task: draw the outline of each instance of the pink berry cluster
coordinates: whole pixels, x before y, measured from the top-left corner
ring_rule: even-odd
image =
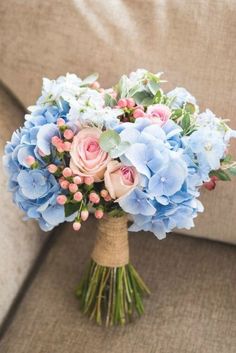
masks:
[[[145,115],[145,113],[143,105],[136,105],[136,104],[133,98],[122,98],[118,100],[117,104],[117,108],[123,109],[124,111],[125,117],[123,117],[122,121],[124,122],[129,121],[133,122],[132,121],[138,118],[144,117]]]
[[[54,164],[49,164],[47,167],[49,172],[55,175],[58,179],[62,192],[61,194],[57,196],[57,203],[60,205],[67,205],[69,204],[78,206],[77,215],[73,224],[74,230],[78,231],[81,227],[81,221],[86,221],[89,216],[89,206],[93,206],[95,210],[94,214],[97,219],[101,219],[104,215],[104,211],[106,207],[106,203],[112,201],[111,197],[106,189],[103,189],[98,192],[94,186],[94,177],[90,176],[84,176],[74,175],[73,172],[69,166],[65,165],[65,161],[62,157],[62,164],[58,165]],[[59,155],[70,152],[72,142],[74,136],[74,132],[66,126],[65,120],[59,117],[57,124],[61,132],[61,138],[57,136],[52,136],[51,142]],[[33,159],[29,161],[33,163]]]

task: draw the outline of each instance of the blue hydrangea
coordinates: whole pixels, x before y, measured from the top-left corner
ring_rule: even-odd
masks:
[[[128,123],[123,124],[117,128],[122,141],[129,141],[131,145],[120,158],[125,165],[134,165],[140,175],[142,180],[139,186],[134,189],[131,193],[118,199],[120,206],[127,212],[133,215],[134,222],[130,229],[132,231],[146,230],[151,231],[159,238],[163,238],[169,232],[174,228],[190,228],[193,224],[193,219],[202,209],[201,203],[196,199],[199,195],[198,189],[202,182],[201,176],[198,173],[198,166],[193,162],[191,152],[188,154],[186,147],[182,140],[181,128],[172,121],[165,124],[162,128],[156,125],[151,125],[148,119],[137,119],[134,124]]]
[[[26,219],[32,218],[38,220],[40,227],[46,231],[50,230],[56,225],[65,221],[64,206],[59,206],[56,202],[56,198],[59,193],[61,193],[60,187],[54,176],[47,171],[46,166],[42,159],[39,159],[36,150],[36,139],[31,129],[24,128],[14,133],[11,140],[5,147],[5,154],[3,160],[5,168],[9,177],[9,189],[13,194],[13,200],[21,210],[23,210],[26,214]],[[41,168],[33,170],[29,168],[25,160],[28,155],[34,156]]]

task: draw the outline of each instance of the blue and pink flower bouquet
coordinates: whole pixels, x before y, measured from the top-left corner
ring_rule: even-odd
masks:
[[[28,108],[23,127],[14,132],[5,149],[4,164],[9,176],[9,188],[13,195],[13,200],[25,214],[25,219],[36,219],[43,230],[47,232],[62,222],[73,222],[74,230],[79,231],[81,227],[87,227],[85,222],[91,213],[99,220],[96,241],[88,268],[76,292],[81,304],[81,310],[99,323],[103,322],[107,325],[124,324],[137,314],[143,314],[143,296],[149,293],[148,288],[129,261],[127,218],[131,221],[130,231],[150,231],[159,239],[165,238],[166,234],[177,228],[190,228],[194,226],[194,219],[199,212],[203,212],[203,206],[198,199],[201,187],[213,189],[218,180],[230,180],[230,176],[236,173],[236,166],[228,152],[230,137],[236,137],[236,132],[230,129],[225,120],[217,117],[209,110],[201,113],[194,97],[183,88],[177,88],[165,94],[161,87],[163,81],[160,73],[154,74],[143,69],[139,69],[128,76],[122,76],[118,84],[110,89],[102,89],[97,80],[98,76],[94,74],[83,80],[71,73],[54,80],[44,79],[42,93],[35,105]]]

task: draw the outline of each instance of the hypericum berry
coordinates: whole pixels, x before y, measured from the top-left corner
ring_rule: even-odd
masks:
[[[103,198],[107,197],[108,193],[109,192],[105,189],[101,190],[100,194]]]
[[[76,193],[78,191],[78,187],[77,184],[71,183],[69,185],[69,191],[72,193]]]
[[[25,160],[27,164],[27,165],[31,167],[35,162],[35,158],[33,156],[29,155],[30,156],[27,156]]]
[[[118,104],[117,102],[118,107],[123,108],[127,107],[127,100],[125,99],[119,99]]]
[[[64,144],[64,151],[69,152],[71,149],[71,143],[67,141],[65,141]]]
[[[71,140],[73,138],[74,134],[74,132],[70,129],[66,129],[64,132],[64,136],[67,140]]]
[[[75,192],[75,193],[73,197],[75,201],[80,202],[83,198],[83,196],[81,192],[79,191]]]
[[[49,172],[53,174],[56,173],[57,169],[58,171],[58,167],[54,164],[50,164],[50,166],[49,164],[47,168]]]
[[[67,199],[68,198],[64,195],[60,195],[56,197],[58,198],[56,199],[58,204],[60,205],[64,205],[66,203]]]
[[[65,150],[64,143],[63,142],[59,142],[56,146],[56,148],[59,153],[63,153]]]
[[[87,209],[83,209],[85,210],[82,210],[80,215],[82,220],[85,221],[88,219],[89,213]]]
[[[79,231],[81,227],[81,223],[77,221],[73,223],[73,228],[75,231]]]
[[[88,176],[84,178],[84,182],[86,185],[90,185],[94,183],[94,178],[92,176]]]
[[[64,168],[64,170],[62,172],[63,176],[67,178],[67,177],[71,177],[72,175],[72,170],[68,167]]]
[[[62,142],[60,138],[57,136],[53,136],[51,139],[51,141],[52,145],[56,146],[61,142]]]
[[[133,108],[135,106],[135,102],[133,98],[128,98],[126,99],[127,105],[128,108]]]
[[[61,180],[63,181],[60,181],[60,185],[62,189],[68,189],[69,185],[69,181],[65,180]]]
[[[99,209],[98,208],[95,212],[95,216],[97,219],[101,219],[104,215],[104,214],[103,210]]]
[[[133,113],[133,117],[136,119],[137,118],[143,117],[145,115],[144,111],[140,109],[136,109]]]
[[[76,176],[73,178],[73,182],[78,185],[82,183],[83,181],[81,177],[80,176]]]
[[[91,192],[89,195],[89,199],[92,203],[97,204],[100,202],[100,198],[98,194],[94,192]]]
[[[57,121],[57,126],[60,127],[64,126],[65,124],[65,120],[62,118],[58,118]]]
[[[215,189],[216,185],[216,181],[219,179],[215,176],[212,176],[210,179],[210,181],[206,182],[203,183],[203,186],[207,189],[211,191],[211,190]]]

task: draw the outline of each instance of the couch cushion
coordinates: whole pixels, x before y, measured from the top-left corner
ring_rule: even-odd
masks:
[[[121,353],[160,353],[194,353],[198,352],[211,353],[234,353],[236,349],[236,298],[235,263],[236,247],[183,236],[170,235],[166,240],[158,241],[153,235],[146,233],[131,234],[130,239],[132,260],[152,291],[152,296],[145,301],[146,313],[142,318],[124,328],[105,329],[94,325],[80,314],[77,300],[74,295],[74,290],[89,258],[94,238],[95,221],[90,220],[77,235],[67,225],[56,238],[47,257],[41,267],[39,272],[25,296],[13,321],[0,345],[0,353],[96,353],[100,352]]]
[[[39,94],[43,75],[54,78],[69,71],[84,76],[94,71],[101,73],[101,83],[107,86],[114,84],[121,75],[139,67],[144,67],[154,71],[164,71],[169,82],[165,87],[185,86],[198,98],[201,108],[210,107],[217,115],[232,119],[232,126],[236,127],[236,102],[235,98],[236,84],[236,48],[235,44],[236,32],[235,20],[236,12],[236,3],[231,0],[224,1],[218,0],[201,1],[175,0],[168,1],[140,0],[124,1],[116,0],[111,2],[102,0],[70,0],[66,1],[56,0],[47,1],[35,0],[28,1],[9,0],[0,2],[1,23],[0,30],[0,77],[25,105],[31,105]],[[196,228],[185,233],[236,243],[236,220],[234,216],[236,212],[236,180],[232,183],[221,183],[215,192],[203,194],[203,200],[206,207],[206,213],[198,218]],[[233,151],[236,157],[236,143]]]
[[[2,168],[2,158],[0,158],[0,192],[1,196],[0,209],[1,228],[0,229],[0,292],[0,325],[3,320],[21,286],[46,238],[46,235],[42,233],[34,222],[25,223],[22,219],[23,215],[11,201],[11,195],[7,190],[7,180]],[[2,156],[5,143],[9,140],[12,133],[18,126],[22,124],[24,112],[17,102],[0,86],[0,110],[1,114],[0,123],[0,155]]]

